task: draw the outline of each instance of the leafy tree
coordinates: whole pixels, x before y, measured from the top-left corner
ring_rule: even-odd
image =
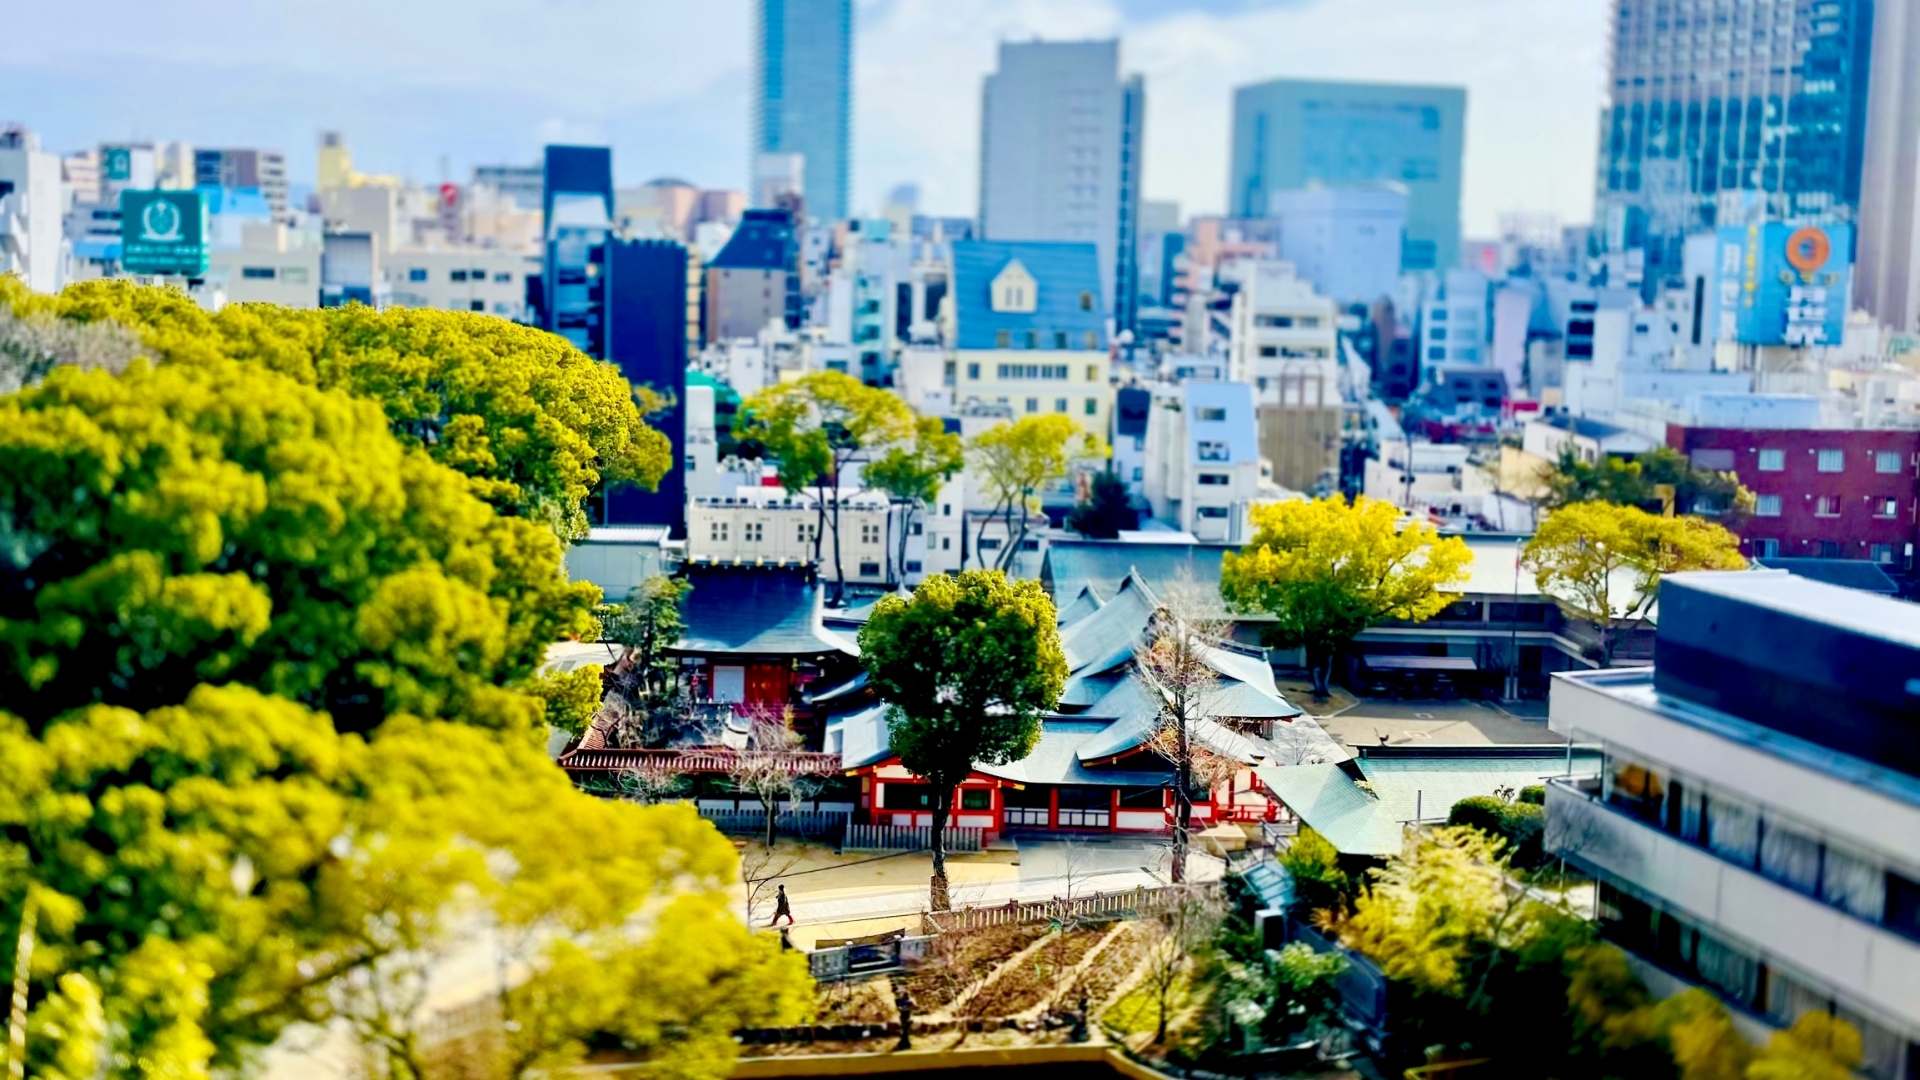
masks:
[[[667,437],[644,424],[643,415],[666,404],[656,393],[631,387],[616,367],[587,357],[558,336],[485,315],[410,309],[377,312],[364,306],[298,311],[261,304],[230,305],[210,315],[179,290],[141,286],[124,279],[104,279],[72,286],[43,308],[76,323],[112,322],[131,328],[154,360],[204,365],[227,357],[266,367],[309,386],[341,390],[378,401],[395,435],[469,477],[474,492],[497,508],[547,524],[565,540],[585,536],[587,495],[602,484],[635,483],[651,488],[673,463]],[[0,290],[0,308],[18,303],[18,294]]]
[[[1056,706],[1068,675],[1053,603],[1036,581],[1012,581],[999,571],[967,571],[956,575],[932,574],[908,597],[896,593],[881,599],[859,634],[860,653],[876,695],[888,704],[891,747],[904,767],[930,784],[934,802],[930,846],[933,858],[932,901],[935,911],[949,908],[943,836],[954,792],[979,763],[1001,764],[1024,758],[1039,740],[1042,715]]]
[[[891,447],[865,467],[862,477],[868,486],[887,493],[902,509],[898,535],[898,559],[889,561],[888,576],[891,581],[895,563],[904,571],[908,536],[914,516],[934,504],[941,489],[964,465],[964,447],[959,435],[948,432],[941,418],[921,417],[915,421],[912,441]]]
[[[1863,1057],[1863,1044],[1860,1032],[1851,1024],[1828,1013],[1810,1010],[1799,1017],[1785,1030],[1775,1032],[1746,1071],[1747,1080],[1847,1080],[1855,1075]]]
[[[1421,991],[1461,998],[1472,991],[1467,978],[1481,952],[1506,941],[1507,917],[1514,908],[1505,889],[1506,867],[1499,840],[1476,829],[1445,826],[1410,838],[1407,850],[1372,872],[1372,879],[1363,889],[1343,930],[1344,943],[1373,959],[1388,976],[1406,981]]]
[[[1400,510],[1386,502],[1335,495],[1323,499],[1255,505],[1252,514],[1257,533],[1246,547],[1223,558],[1221,593],[1238,610],[1264,612],[1277,620],[1264,631],[1268,645],[1280,648],[1304,647],[1316,697],[1325,697],[1336,653],[1362,632],[1386,618],[1419,623],[1439,613],[1453,598],[1441,588],[1464,580],[1471,552],[1459,537],[1442,538],[1428,525],[1400,522]]]
[[[1295,884],[1295,915],[1306,915],[1316,912],[1343,914],[1358,885],[1341,866],[1338,850],[1313,828],[1302,825],[1288,848],[1278,854],[1277,860],[1289,873]]]
[[[624,604],[607,612],[602,619],[604,639],[625,646],[628,672],[633,682],[628,694],[636,703],[662,700],[674,691],[679,662],[667,651],[677,644],[686,628],[682,605],[692,586],[684,580],[655,573],[631,590]]]
[[[201,681],[248,684],[328,712],[341,730],[366,731],[395,711],[531,732],[540,702],[517,689],[542,661],[548,643],[591,632],[595,587],[565,581],[556,536],[533,521],[497,516],[457,473],[392,439],[377,405],[304,385],[255,365],[211,361],[151,368],[139,362],[121,375],[61,368],[40,385],[0,400],[0,623],[0,700],[37,729],[55,715],[95,702],[141,709],[179,703]]]
[[[1522,869],[1537,867],[1544,861],[1544,807],[1538,803],[1519,801],[1510,802],[1495,796],[1472,796],[1454,803],[1446,824],[1456,826],[1469,826],[1504,841],[1511,863]]]
[[[1578,502],[1599,501],[1661,513],[1666,509],[1670,491],[1673,511],[1680,514],[1728,513],[1743,516],[1751,513],[1756,500],[1752,492],[1742,486],[1733,473],[1696,468],[1686,455],[1670,447],[1659,447],[1642,453],[1627,461],[1610,456],[1597,463],[1584,462],[1569,445],[1544,478],[1549,492],[1548,505],[1556,508]]]
[[[977,435],[967,447],[993,515],[1001,516],[1006,523],[1007,541],[995,560],[994,569],[1009,571],[1027,534],[1030,515],[1036,511],[1039,490],[1066,477],[1073,457],[1094,455],[1099,449],[1098,439],[1082,430],[1066,415],[1051,414],[1027,417],[1012,423],[1003,422]],[[976,560],[985,566],[976,546]]]
[[[602,679],[603,667],[599,665],[583,665],[568,671],[538,674],[528,687],[544,704],[543,720],[549,726],[577,738],[585,733],[601,706],[603,693]]]
[[[781,483],[791,494],[811,484],[832,537],[836,586],[833,599],[838,604],[846,592],[840,533],[840,485],[849,465],[860,456],[878,456],[916,435],[913,413],[903,400],[885,389],[868,387],[848,374],[822,370],[770,388],[748,399],[742,406],[743,422],[736,430],[740,438],[760,443],[779,463]]]
[[[1093,474],[1087,498],[1076,505],[1065,521],[1067,527],[1090,539],[1115,539],[1119,532],[1138,528],[1138,513],[1133,507],[1125,484],[1109,470]]]
[[[1568,617],[1589,623],[1597,635],[1600,666],[1611,666],[1617,647],[1620,626],[1647,618],[1664,574],[1692,570],[1731,570],[1745,568],[1736,537],[1717,524],[1695,517],[1666,518],[1633,507],[1582,501],[1551,512],[1522,551],[1522,565],[1535,574],[1542,592],[1551,595]]]

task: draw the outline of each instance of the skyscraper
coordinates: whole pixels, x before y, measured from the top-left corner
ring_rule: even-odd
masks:
[[[1680,276],[1683,237],[1706,229],[1764,221],[1851,221],[1860,201],[1875,0],[1616,0],[1611,68],[1598,157],[1596,220],[1610,232],[1609,246],[1644,246],[1649,287]]]
[[[796,154],[804,156],[805,210],[811,218],[832,221],[849,217],[851,160],[852,0],[758,0],[754,60],[753,155]]]
[[[1452,269],[1458,261],[1466,94],[1464,88],[1275,80],[1236,89],[1228,206],[1233,216],[1250,218],[1270,215],[1269,194],[1317,185],[1336,187],[1392,180],[1407,187],[1406,233],[1401,262],[1403,270]]]
[[[208,149],[194,151],[194,185],[242,189],[256,189],[263,195],[276,219],[286,220],[289,213],[289,192],[285,157],[281,152],[256,149]]]
[[[1145,100],[1140,77],[1121,78],[1118,40],[1083,42],[1001,43],[997,71],[986,78],[983,94],[980,193],[980,223],[985,239],[997,241],[1091,241],[1098,250],[1104,307],[1120,329],[1131,328],[1137,303],[1137,244]]]
[[[1883,2],[1877,6],[1872,59],[1869,126],[1864,155],[1854,299],[1856,305],[1904,332],[1920,331],[1920,4]]]

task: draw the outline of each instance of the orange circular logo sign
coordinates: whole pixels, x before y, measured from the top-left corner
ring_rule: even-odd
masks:
[[[1810,274],[1824,266],[1831,255],[1831,241],[1823,230],[1811,225],[1794,231],[1789,237],[1786,244],[1786,259],[1792,267],[1804,274]]]

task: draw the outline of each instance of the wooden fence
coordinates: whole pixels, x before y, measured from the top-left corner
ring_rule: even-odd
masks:
[[[852,824],[847,823],[841,850],[923,850],[931,846],[931,828]],[[943,830],[943,847],[949,853],[976,853],[985,850],[985,829],[950,827]]]
[[[775,821],[775,834],[805,839],[836,842],[843,838],[851,814],[845,811],[829,810],[789,811],[778,812]],[[701,807],[699,813],[702,818],[713,823],[721,832],[734,835],[764,835],[766,824],[765,812],[759,809],[732,809]]]
[[[775,762],[791,774],[806,776],[834,776],[842,772],[842,757],[836,753],[793,751],[739,751],[703,748],[681,750],[667,749],[583,748],[561,755],[557,762],[569,772],[613,772],[656,771],[676,775],[695,774],[726,775],[742,762],[764,759]]]

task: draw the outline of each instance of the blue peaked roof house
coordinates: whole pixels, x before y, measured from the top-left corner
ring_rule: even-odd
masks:
[[[1050,242],[966,241],[953,243],[954,298],[958,350],[1025,348],[1052,349],[1057,332],[1065,332],[1068,349],[1097,350],[1105,348],[1105,311],[1100,299],[1100,277],[1096,249],[1092,243]],[[1034,285],[1031,295],[994,296],[994,283],[1010,271],[1029,277]],[[1035,333],[1035,345],[1026,345],[1028,331]],[[1087,334],[1095,334],[1090,346]]]

